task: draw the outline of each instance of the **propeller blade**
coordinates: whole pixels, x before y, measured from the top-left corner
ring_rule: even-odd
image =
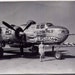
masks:
[[[36,24],[36,22],[32,20],[29,20],[27,23],[27,25],[24,30],[28,29],[32,24]]]
[[[15,31],[15,29],[10,25],[6,22],[4,21],[1,22],[7,27]]]

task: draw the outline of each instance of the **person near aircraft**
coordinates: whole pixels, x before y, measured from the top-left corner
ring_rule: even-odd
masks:
[[[39,41],[40,42],[44,42],[44,44],[43,44],[44,46],[49,45],[51,47],[53,55],[56,59],[61,59],[62,57],[62,53],[57,50],[58,51],[54,51],[54,48],[58,48],[58,46],[63,47],[68,47],[72,45],[68,44],[66,45],[64,44],[65,45],[61,44],[64,43],[68,37],[70,35],[75,35],[75,34],[70,34],[69,31],[68,29],[62,26],[56,26],[49,22],[45,23],[44,23],[37,25],[35,21],[31,20],[28,20],[26,24],[18,26],[9,24],[7,22],[3,21],[2,20],[2,24],[4,24],[4,25],[2,28],[0,25],[0,48],[1,46],[0,50],[1,48],[0,53],[0,57],[4,56],[3,55],[3,48],[1,47],[5,47],[7,44],[11,47],[20,48],[20,55],[23,55],[24,48],[32,47],[32,49],[28,51],[32,51],[32,53],[34,52],[38,53],[38,47],[35,46],[39,44]],[[41,44],[39,45],[39,49],[40,57],[42,57],[44,53],[44,50],[42,45],[42,47],[40,46]],[[32,29],[34,31],[31,31],[31,27]],[[4,27],[5,26],[7,27]]]
[[[42,42],[41,42],[39,46],[39,50],[40,58],[41,63],[43,60],[42,60],[44,57],[45,56],[44,51],[44,46]]]

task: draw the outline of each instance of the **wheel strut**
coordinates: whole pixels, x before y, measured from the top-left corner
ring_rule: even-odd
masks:
[[[52,46],[52,52],[54,52],[54,46]]]
[[[0,57],[3,57],[3,49],[4,48],[0,47]]]
[[[20,47],[20,55],[23,56],[24,54],[23,47]]]
[[[55,51],[54,53],[54,46],[52,46],[52,53],[56,59],[61,59],[62,57],[62,53],[58,52],[60,51]]]

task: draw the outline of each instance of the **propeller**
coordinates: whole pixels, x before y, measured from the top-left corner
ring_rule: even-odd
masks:
[[[4,21],[1,22],[7,27],[15,31],[15,29],[10,25],[6,22]]]
[[[24,29],[24,30],[20,27],[19,27],[15,29],[12,27],[14,26],[12,26],[6,22],[4,21],[1,22],[7,27],[15,31],[15,35],[18,39],[22,39],[24,36],[25,35],[24,31],[29,28],[32,24],[36,24],[36,22],[32,20],[29,20],[27,23],[27,25]]]
[[[32,24],[36,24],[36,22],[32,20],[29,20],[27,23],[27,25],[24,30],[24,31],[29,28]]]

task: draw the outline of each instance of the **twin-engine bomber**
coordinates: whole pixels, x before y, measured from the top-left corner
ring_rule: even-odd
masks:
[[[18,26],[11,24],[11,25],[4,21],[2,21],[2,24],[6,26],[4,27],[0,27],[0,57],[4,56],[3,55],[3,46],[4,48],[7,44],[11,47],[21,48],[20,49],[20,54],[23,55],[24,53],[23,47],[24,48],[30,47],[32,49],[29,49],[30,51],[38,53],[38,49],[39,51],[38,47],[41,42],[43,42],[44,45],[46,46],[46,45],[51,47],[52,48],[52,52],[53,52],[56,59],[60,59],[62,58],[62,54],[58,51],[54,52],[54,48],[57,47],[61,47],[61,46],[63,47],[67,44],[64,44],[64,42],[68,37],[68,36],[73,34],[69,34],[69,30],[67,28],[60,26],[56,26],[51,23],[48,23],[36,24],[36,22],[32,20],[30,20],[25,24],[20,25],[22,26]]]

